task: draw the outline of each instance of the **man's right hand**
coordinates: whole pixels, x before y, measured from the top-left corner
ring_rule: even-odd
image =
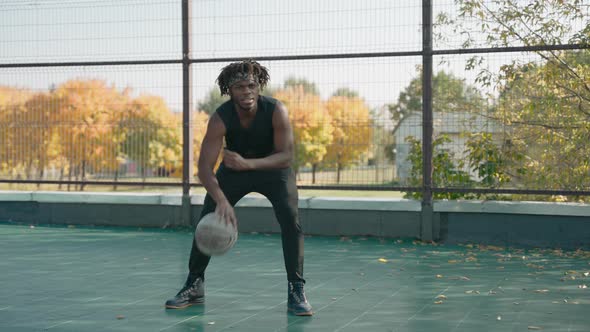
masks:
[[[215,212],[219,216],[227,223],[225,224],[231,224],[237,231],[237,219],[235,215],[235,211],[231,205],[227,200],[223,200],[223,201],[217,204]]]

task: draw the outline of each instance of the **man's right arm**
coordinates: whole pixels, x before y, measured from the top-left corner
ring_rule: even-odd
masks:
[[[214,172],[214,168],[222,146],[226,129],[223,122],[216,112],[214,113],[209,120],[206,133],[202,143],[198,163],[198,177],[208,193],[217,204],[216,212],[229,223],[234,224],[237,228],[237,222],[233,208],[228,201],[220,187]]]

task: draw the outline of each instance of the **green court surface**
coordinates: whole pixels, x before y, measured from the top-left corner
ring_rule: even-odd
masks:
[[[287,289],[279,235],[242,234],[230,254],[212,259],[206,274],[206,304],[182,310],[166,310],[163,305],[166,299],[174,295],[184,281],[192,234],[186,230],[155,230],[151,229],[31,226],[0,223],[0,332],[36,331],[386,331],[590,331],[590,255],[585,251],[569,251],[507,248],[473,245],[456,246],[427,244],[405,239],[307,237],[305,262],[306,292],[315,312],[314,317],[294,317],[286,312]]]

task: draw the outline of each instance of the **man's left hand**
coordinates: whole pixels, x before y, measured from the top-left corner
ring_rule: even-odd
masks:
[[[250,162],[237,153],[226,149],[224,149],[223,154],[223,162],[225,166],[231,169],[237,170],[239,171],[250,170],[251,168]]]

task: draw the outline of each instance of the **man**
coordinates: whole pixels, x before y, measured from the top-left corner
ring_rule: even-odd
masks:
[[[198,175],[207,192],[201,216],[214,211],[227,222],[237,227],[237,221],[233,207],[242,197],[251,192],[259,192],[269,199],[281,228],[283,252],[288,282],[288,310],[296,315],[309,316],[313,314],[304,292],[303,265],[304,238],[298,218],[298,195],[294,173],[290,166],[293,160],[293,136],[286,107],[276,99],[260,95],[260,90],[264,88],[269,80],[268,70],[254,60],[231,63],[223,68],[217,80],[222,95],[227,94],[231,99],[219,107],[210,119],[202,145],[198,165]],[[184,286],[175,297],[166,302],[166,308],[177,309],[204,302],[204,272],[211,258],[199,251],[194,239],[189,262],[189,274]],[[224,141],[225,137],[226,146],[223,150],[223,160],[216,173],[212,172]]]

